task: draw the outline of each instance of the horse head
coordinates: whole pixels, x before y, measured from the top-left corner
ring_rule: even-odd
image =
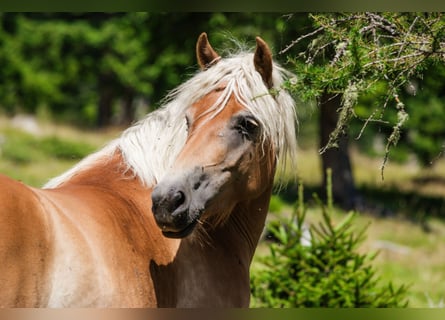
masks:
[[[273,142],[273,130],[281,130],[270,124],[281,122],[273,120],[272,114],[281,112],[279,107],[271,90],[274,84],[272,55],[268,45],[257,36],[255,53],[244,58],[246,66],[240,65],[237,69],[228,66],[238,61],[222,59],[210,45],[204,32],[199,38],[196,46],[197,58],[203,76],[208,73],[210,90],[187,108],[185,118],[188,133],[184,147],[165,176],[154,188],[152,194],[152,209],[156,222],[166,237],[182,238],[192,233],[196,226],[202,224],[214,227],[224,223],[237,204],[258,198],[270,188],[275,172],[278,144]],[[269,108],[270,115],[258,108]]]

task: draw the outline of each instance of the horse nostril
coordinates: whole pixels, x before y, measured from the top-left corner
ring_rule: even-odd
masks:
[[[185,201],[185,196],[183,192],[182,191],[178,191],[174,193],[171,199],[171,211],[173,211],[175,210],[182,205]]]
[[[163,192],[162,189],[155,188],[151,195],[152,199],[152,210],[156,216],[160,217],[160,216],[172,213],[182,205],[186,202],[186,197],[184,192],[175,188],[170,189],[168,192]]]

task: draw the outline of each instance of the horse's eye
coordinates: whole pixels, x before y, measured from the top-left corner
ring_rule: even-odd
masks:
[[[259,127],[257,120],[252,117],[246,116],[239,118],[235,127],[238,132],[244,137],[250,140],[252,140],[256,135],[258,131]]]

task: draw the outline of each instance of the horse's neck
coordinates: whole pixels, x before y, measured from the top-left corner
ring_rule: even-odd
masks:
[[[260,237],[263,231],[264,225],[266,218],[270,198],[271,188],[269,188],[262,196],[254,200],[247,202],[238,204],[234,209],[226,223],[225,223],[215,232],[214,241],[224,244],[231,244],[233,252],[238,251],[241,256],[250,264]]]
[[[233,210],[228,221],[221,226],[208,231],[207,241],[204,236],[202,242],[187,238],[181,242],[175,261],[171,267],[175,268],[176,282],[176,301],[169,301],[177,306],[221,306],[244,307],[248,306],[250,297],[250,286],[249,269],[257,244],[262,232],[267,214],[271,187],[261,197],[253,201],[239,204]]]

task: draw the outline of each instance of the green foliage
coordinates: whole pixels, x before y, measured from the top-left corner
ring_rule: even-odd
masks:
[[[0,104],[12,111],[19,107],[28,112],[33,112],[42,104],[48,105],[54,113],[58,113],[75,110],[81,122],[90,121],[81,111],[83,106],[93,102],[97,103],[104,87],[113,91],[116,97],[121,97],[127,87],[139,94],[146,94],[149,90],[147,73],[143,67],[148,62],[144,42],[145,37],[144,26],[148,14],[35,14],[11,13],[0,16],[0,40],[3,44],[0,54],[0,61],[4,61],[5,70],[0,78],[0,87],[7,87],[6,91],[0,90]]]
[[[171,89],[186,79],[190,73],[196,70],[195,45],[198,35],[204,31],[208,32],[216,49],[223,41],[227,43],[227,32],[239,39],[249,38],[253,43],[255,36],[260,34],[267,39],[275,39],[275,30],[284,26],[277,22],[278,14],[227,13],[138,13],[0,13],[0,24],[0,107],[10,112],[24,111],[32,113],[43,104],[61,119],[67,115],[83,125],[99,124],[96,120],[109,121],[114,109],[127,109],[123,112],[134,112],[134,101],[142,101],[152,107],[156,107],[158,102]],[[98,112],[92,112],[91,106],[95,106]]]
[[[410,128],[408,115],[416,117],[420,114],[429,114],[418,109],[428,110],[435,107],[428,105],[423,108],[408,105],[404,88],[410,86],[412,80],[435,72],[434,65],[443,65],[445,54],[445,20],[442,13],[367,13],[334,13],[310,15],[312,19],[312,30],[300,36],[290,43],[281,53],[291,56],[290,61],[294,64],[297,78],[290,86],[293,91],[303,99],[316,99],[324,92],[343,95],[343,102],[337,127],[331,135],[328,143],[323,150],[336,146],[336,142],[347,130],[354,119],[361,121],[360,137],[368,126],[376,124],[376,129],[371,134],[383,127],[387,140],[384,150],[385,162],[389,154],[389,150],[400,142],[411,142],[420,158],[425,164],[425,148],[430,158],[432,150],[444,149],[442,144],[435,148],[425,142],[404,139],[402,129]],[[355,113],[355,107],[362,97],[374,92],[376,86],[381,87],[383,82],[386,91],[380,92],[380,96],[370,95],[377,104],[367,105],[370,111],[363,119]],[[307,43],[304,50],[291,55],[289,50],[303,42]],[[424,133],[423,137],[437,145],[434,135]],[[417,122],[412,122],[416,129],[423,125]],[[434,122],[434,114],[430,112],[430,117],[425,117]]]
[[[404,123],[404,130],[400,130],[399,143],[391,151],[391,159],[400,162],[406,161],[411,154],[415,155],[420,164],[427,166],[433,164],[442,154],[445,149],[441,139],[445,134],[445,101],[445,91],[443,85],[445,78],[445,68],[444,64],[432,65],[430,69],[421,79],[412,78],[399,98],[405,105],[406,112],[409,116]],[[390,124],[398,122],[398,112],[397,108],[385,110],[387,121],[381,121],[376,125],[367,127],[367,133],[362,135],[362,121],[352,121],[350,131],[352,137],[360,137],[360,148],[368,154],[381,156],[384,154],[374,146],[374,138],[379,137],[390,136],[393,130]],[[387,88],[384,83],[380,82],[374,86],[374,90],[362,96],[354,110],[358,119],[366,119],[370,117],[372,112],[376,112],[379,104],[383,102],[375,97],[384,96]]]
[[[336,225],[331,221],[332,200],[328,200],[328,206],[324,205],[316,198],[321,210],[323,219],[318,225],[310,227],[311,240],[309,246],[301,244],[301,239],[304,234],[304,226],[306,210],[303,200],[303,189],[300,185],[299,198],[294,215],[290,219],[278,224],[268,227],[278,242],[270,245],[270,255],[261,259],[262,266],[253,272],[251,278],[252,306],[257,307],[403,307],[407,305],[405,285],[395,289],[392,283],[384,284],[376,277],[376,272],[372,265],[375,254],[362,254],[357,251],[359,244],[364,240],[366,227],[358,232],[354,232],[354,212],[349,213],[341,222]]]
[[[272,195],[270,200],[269,207],[269,211],[274,213],[278,213],[282,211],[285,205],[283,201],[280,197],[276,195]]]

